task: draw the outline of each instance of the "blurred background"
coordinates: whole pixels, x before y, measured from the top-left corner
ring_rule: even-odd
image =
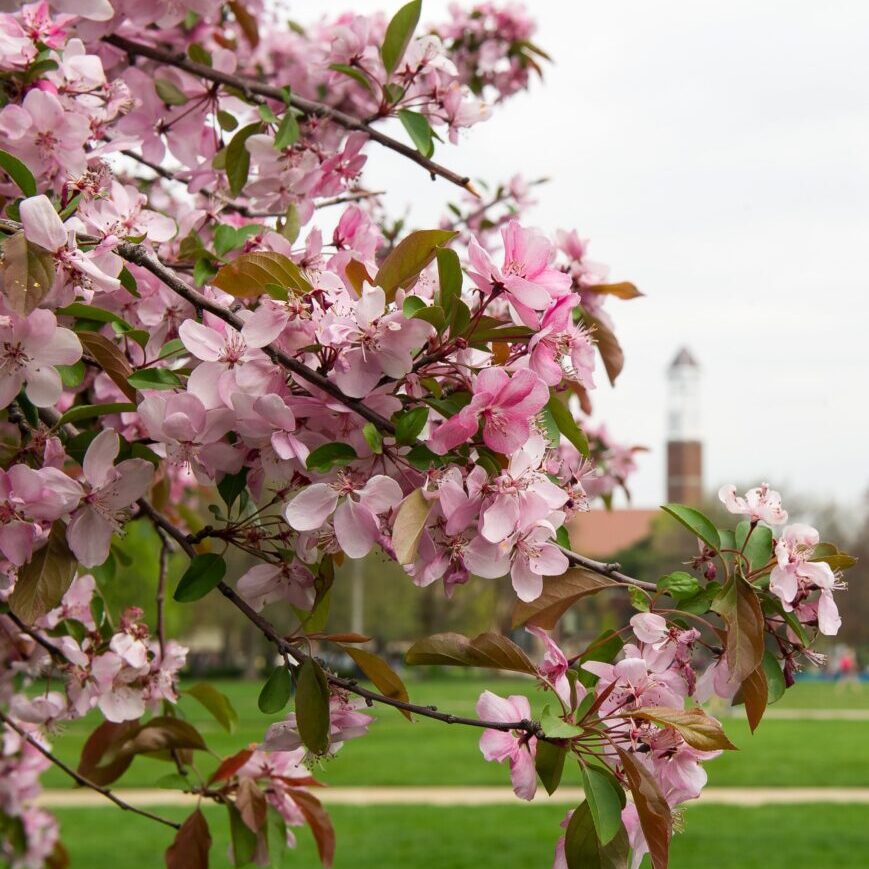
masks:
[[[654,579],[679,567],[693,549],[680,527],[653,508],[669,500],[693,503],[721,519],[715,493],[723,482],[746,488],[765,480],[781,491],[792,521],[808,521],[860,560],[840,601],[844,624],[823,668],[806,673],[751,736],[740,707],[715,709],[740,751],[709,763],[710,799],[687,811],[673,846],[673,867],[869,867],[869,684],[859,679],[869,665],[869,465],[867,461],[869,345],[865,338],[869,276],[864,260],[869,223],[869,4],[855,0],[826,4],[807,2],[558,2],[546,0],[531,8],[540,25],[536,42],[553,56],[543,81],[512,100],[455,148],[440,146],[439,161],[494,185],[519,171],[526,179],[547,178],[527,221],[549,231],[574,228],[592,240],[592,258],[611,265],[613,279],[634,281],[647,297],[610,308],[628,360],[615,392],[602,383],[594,396],[596,414],[618,440],[644,445],[629,497],[621,495],[613,512],[582,515],[570,531],[579,552],[621,562],[627,572]],[[567,805],[433,806],[422,796],[383,806],[334,806],[339,867],[548,867]],[[505,583],[476,580],[446,600],[440,586],[420,590],[381,555],[341,567],[332,595],[329,626],[369,634],[398,669],[410,639],[439,631],[509,630],[510,590]],[[481,761],[476,734],[422,721],[411,725],[387,709],[366,738],[348,745],[315,775],[330,786],[508,786],[507,769]],[[269,720],[257,711],[256,698],[270,655],[260,636],[231,609],[210,598],[195,607],[168,607],[168,631],[191,648],[189,678],[218,677],[241,715],[239,731],[230,737],[209,720],[200,721],[214,751],[227,753],[260,739]],[[386,154],[370,151],[369,187],[391,191],[386,204],[413,225],[435,225],[454,191]],[[158,832],[126,820],[110,855],[80,832],[107,816],[98,808],[61,811],[74,866],[115,867],[120,852],[132,866],[150,866]],[[156,582],[158,545],[148,526],[135,524],[99,580],[116,608],[148,596],[138,590]],[[530,692],[537,712],[542,700],[528,683],[464,674],[405,674],[413,700],[468,715],[484,685],[501,693]],[[564,625],[565,646],[578,647],[627,616],[621,597],[600,595],[576,605]],[[121,785],[152,788],[166,769],[154,761],[137,760]],[[57,747],[74,759],[92,723],[74,723]],[[292,865],[313,866],[317,860],[307,830]],[[425,0],[424,19],[447,15],[447,2]],[[290,10],[302,22],[319,13],[321,7],[303,2]],[[355,0],[354,11],[383,9],[382,0]],[[289,628],[292,620],[273,606],[269,617]],[[236,577],[248,566],[240,557],[229,569]],[[225,834],[212,865],[223,866]],[[202,714],[182,700],[191,718]]]

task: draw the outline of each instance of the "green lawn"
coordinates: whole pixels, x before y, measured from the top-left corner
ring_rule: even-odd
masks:
[[[335,869],[498,869],[526,866],[530,869],[549,869],[564,810],[553,806],[518,805],[472,808],[379,807],[375,808],[335,807],[331,813],[339,836]],[[869,852],[869,827],[866,807],[800,805],[753,808],[698,806],[685,812],[685,831],[674,838],[671,869],[865,869]],[[116,869],[121,866],[139,869],[162,869],[164,851],[173,834],[148,820],[133,816],[120,817],[113,808],[59,810],[64,840],[70,852],[72,869]],[[206,808],[214,840],[211,856],[211,869],[228,867],[226,822],[220,808]],[[299,849],[290,855],[284,866],[309,868],[319,865],[309,832],[299,830]],[[185,811],[165,808],[160,814],[181,819]],[[110,838],[99,834],[111,817],[114,829]]]
[[[741,751],[726,754],[707,765],[712,786],[869,786],[869,763],[854,760],[865,756],[866,721],[766,720],[755,735],[751,735],[742,716],[724,719],[726,731]],[[375,709],[378,719],[365,738],[349,743],[317,774],[325,783],[335,785],[486,785],[507,783],[506,769],[482,761],[477,746],[479,734],[465,728],[424,720],[411,725],[393,709]],[[259,684],[227,681],[218,685],[231,697],[241,717],[240,729],[233,735],[226,734],[194,700],[182,700],[182,708],[200,728],[213,751],[223,756],[261,739],[270,718],[260,714],[256,705]],[[473,715],[476,699],[487,684],[503,696],[512,692],[528,692],[538,711],[543,701],[531,683],[517,679],[485,681],[456,678],[411,682],[408,686],[413,700],[463,715]],[[776,708],[866,707],[869,703],[869,684],[859,696],[838,693],[832,685],[800,682]],[[97,722],[94,717],[70,724],[55,740],[55,749],[62,758],[75,765],[87,735]],[[169,769],[165,763],[139,758],[119,784],[128,787],[152,786]],[[43,777],[47,787],[67,787],[69,782],[60,770],[52,769]],[[203,771],[209,771],[217,761],[202,755],[198,761]],[[578,784],[567,772],[565,781]]]

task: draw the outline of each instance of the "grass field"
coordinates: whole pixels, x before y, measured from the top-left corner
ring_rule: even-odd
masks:
[[[339,836],[335,869],[549,869],[564,810],[553,806],[518,805],[510,806],[467,808],[386,807],[368,808],[335,807],[331,813]],[[868,807],[799,805],[745,809],[728,807],[698,806],[685,812],[685,831],[673,839],[671,869],[865,869],[869,852]],[[69,809],[58,812],[74,869],[161,869],[171,833],[147,820],[132,816],[120,818],[111,809]],[[229,868],[227,826],[220,809],[207,808],[213,839],[211,869]],[[300,829],[297,850],[289,855],[284,866],[309,868],[319,865],[309,832]],[[111,838],[99,834],[110,817],[114,823]],[[183,818],[183,809],[163,809],[161,815]]]
[[[869,786],[869,752],[866,747],[867,721],[765,720],[756,734],[751,735],[741,715],[723,719],[726,731],[741,751],[724,755],[708,765],[712,786]],[[349,744],[317,774],[320,779],[331,785],[490,785],[507,783],[506,770],[481,759],[477,746],[479,733],[426,720],[410,724],[393,709],[374,710],[378,718],[365,738]],[[193,699],[182,700],[182,709],[195,722],[216,754],[226,755],[261,739],[270,719],[257,710],[258,683],[228,682],[217,685],[232,699],[242,721],[236,734],[227,734]],[[409,682],[412,699],[461,715],[474,715],[474,704],[482,689],[493,683],[464,679]],[[840,693],[828,683],[798,683],[775,708],[869,708],[869,684],[859,695]],[[97,721],[94,717],[73,723],[55,741],[55,750],[65,760],[76,766],[84,740]],[[139,758],[118,784],[128,787],[151,786],[169,770],[165,763]],[[527,692],[539,709],[543,698],[535,693],[534,685],[514,678],[495,682],[493,688],[502,694]],[[43,777],[47,787],[67,787],[69,782],[60,770],[52,769]],[[198,762],[203,771],[210,771],[217,761],[203,755]],[[578,785],[567,773],[564,782]]]

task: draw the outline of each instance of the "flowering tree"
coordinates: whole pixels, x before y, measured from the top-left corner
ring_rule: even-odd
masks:
[[[806,525],[789,525],[777,493],[762,485],[741,497],[729,486],[719,494],[739,524],[723,530],[686,505],[663,508],[698,539],[689,569],[642,580],[572,551],[564,522],[625,484],[633,454],[587,420],[595,377],[617,378],[623,358],[605,302],[639,295],[630,283],[609,283],[575,232],[558,232],[556,243],[520,222],[532,188],[517,176],[481,198],[467,178],[433,160],[435,145],[488,118],[494,106],[526,87],[546,59],[522,10],[486,3],[423,27],[419,0],[386,17],[343,16],[304,28],[271,16],[262,0],[50,0],[0,15],[2,298],[0,302],[0,551],[2,555],[2,855],[14,868],[65,865],[55,820],[34,804],[41,772],[52,763],[117,804],[178,830],[165,861],[173,869],[207,866],[211,838],[198,808],[182,825],[127,805],[109,788],[141,754],[174,762],[177,788],[228,807],[235,865],[270,863],[307,823],[328,866],[334,853],[333,827],[309,786],[318,760],[367,732],[370,704],[480,730],[483,758],[507,763],[517,797],[557,789],[565,763],[579,766],[587,797],[565,820],[555,866],[636,866],[647,851],[656,869],[667,864],[673,809],[698,795],[707,778],[702,764],[733,745],[700,704],[713,694],[744,703],[752,729],[789,684],[817,634],[834,635],[840,625],[833,594],[851,560]],[[414,704],[400,678],[353,633],[324,632],[335,567],[377,548],[400,564],[418,587],[441,581],[448,597],[474,577],[513,583],[515,624],[538,638],[542,656],[536,662],[506,636],[442,634],[417,640],[406,663],[487,668],[529,674],[552,696],[535,716],[527,697],[482,693],[473,719]],[[227,757],[206,781],[196,769],[206,741],[175,707],[186,649],[165,634],[162,609],[169,551],[190,559],[173,598],[236,608],[272,643],[279,662],[261,691],[264,712],[293,708],[256,746]],[[361,175],[371,148],[384,148],[463,193],[439,226],[409,231],[389,220]],[[131,521],[153,524],[162,544],[155,625],[145,625],[141,608],[112,614],[89,570],[116,562],[117,538]],[[628,594],[637,614],[568,658],[550,634],[573,603],[598,592]],[[97,708],[103,720],[88,740],[76,770],[55,758],[48,738],[60,725]],[[375,689],[332,673],[313,651],[321,644],[346,650]],[[228,727],[235,712],[215,687],[203,682],[189,692]],[[293,611],[298,626],[284,636],[261,614],[269,604]],[[226,551],[246,552],[255,564],[240,577],[227,576]]]

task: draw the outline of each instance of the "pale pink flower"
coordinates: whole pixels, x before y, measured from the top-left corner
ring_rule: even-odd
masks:
[[[721,501],[730,513],[748,515],[752,522],[763,521],[771,525],[778,525],[786,522],[788,515],[781,505],[781,497],[778,492],[770,489],[768,483],[764,483],[759,486],[748,491],[744,497],[736,496],[736,486],[731,484],[721,487],[718,494]]]
[[[114,429],[105,429],[92,441],[83,459],[82,468],[86,487],[81,506],[73,514],[67,530],[67,537],[70,547],[78,560],[87,568],[102,564],[108,556],[112,536],[121,526],[121,521],[126,512],[149,488],[154,474],[154,465],[143,459],[128,459],[115,466],[114,462],[120,450],[120,440]]]
[[[342,550],[351,558],[363,558],[381,538],[381,531],[378,517],[389,512],[402,500],[403,494],[398,483],[389,477],[382,475],[374,475],[361,487],[348,475],[341,473],[333,483],[315,483],[302,490],[286,507],[284,513],[286,520],[291,527],[299,531],[312,531],[318,529],[334,514],[335,535]]]
[[[302,610],[309,611],[313,605],[315,598],[314,577],[309,568],[297,561],[291,561],[278,564],[264,563],[253,566],[238,580],[237,588],[239,593],[250,605],[254,610],[259,611],[267,604],[280,600],[285,601]]]
[[[811,561],[814,550],[819,541],[818,530],[806,525],[795,524],[786,527],[775,545],[776,564],[771,573],[769,589],[780,598],[785,610],[790,611],[798,601],[799,595],[817,589],[821,592],[818,601],[818,625],[821,633],[831,636],[836,635],[841,625],[841,619],[832,593],[834,589],[842,587],[828,563],[821,561]]]
[[[96,583],[94,577],[88,573],[76,577],[62,598],[61,604],[48,612],[39,620],[38,624],[49,629],[53,629],[63,620],[70,619],[80,622],[87,630],[94,630],[96,627],[91,610],[91,605],[96,587]]]
[[[508,455],[519,449],[529,438],[533,418],[549,400],[549,394],[545,384],[534,372],[523,368],[511,376],[502,368],[487,368],[480,372],[474,385],[474,392],[471,402],[437,428],[428,443],[433,452],[441,455],[475,437],[481,418],[483,423],[483,439],[486,445],[497,452]]]
[[[9,406],[23,386],[30,401],[38,407],[50,407],[60,399],[63,386],[55,365],[71,365],[80,359],[82,352],[80,341],[73,331],[58,326],[54,312],[37,308],[23,319],[13,314],[0,318],[0,408]]]
[[[511,780],[515,794],[522,799],[531,801],[535,795],[537,784],[535,761],[537,739],[524,731],[508,732],[486,728],[480,740],[480,749],[486,761],[509,762]],[[531,720],[531,711],[528,699],[520,695],[512,695],[505,699],[486,689],[481,695],[476,705],[476,711],[480,720],[503,723],[511,723]]]

